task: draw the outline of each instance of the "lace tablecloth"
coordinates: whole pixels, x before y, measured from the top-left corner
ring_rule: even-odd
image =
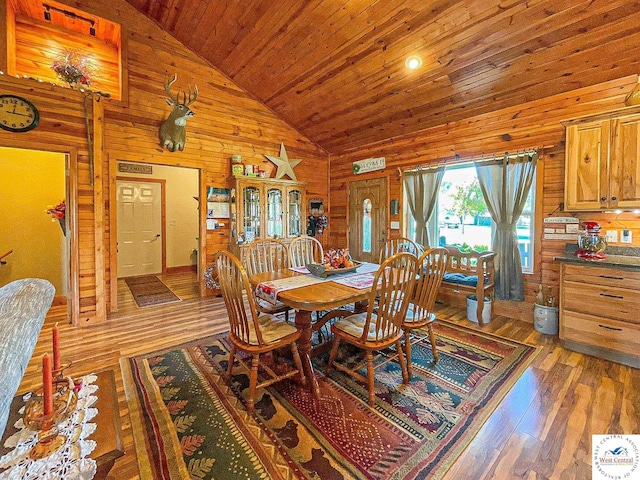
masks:
[[[14,449],[0,458],[0,470],[6,469],[0,473],[0,480],[90,480],[95,476],[97,469],[96,462],[87,456],[96,448],[96,442],[87,438],[96,431],[96,424],[90,422],[98,413],[97,409],[92,407],[97,400],[95,394],[99,387],[93,384],[98,377],[94,374],[90,374],[82,378],[82,386],[78,394],[77,408],[69,418],[58,425],[59,432],[67,437],[65,444],[56,452],[48,457],[37,460],[30,459],[29,452],[37,441],[37,432],[26,428],[22,419],[18,420],[14,426],[20,430],[7,439],[4,446]],[[29,393],[24,398],[25,402],[29,399]],[[21,415],[24,407],[20,411]]]

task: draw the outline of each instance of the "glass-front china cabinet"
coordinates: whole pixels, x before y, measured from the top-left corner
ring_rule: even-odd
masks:
[[[305,209],[306,203],[305,184],[300,182],[250,177],[235,177],[233,181],[231,200],[231,227],[230,250],[241,259],[243,255],[242,248],[255,239],[268,238],[274,238],[282,240],[286,243],[291,239],[305,233]]]

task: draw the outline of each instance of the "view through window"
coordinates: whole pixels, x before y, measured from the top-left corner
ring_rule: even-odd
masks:
[[[473,249],[479,251],[491,250],[491,240],[495,225],[489,213],[478,182],[475,165],[454,168],[448,168],[444,174],[438,195],[437,204],[428,225],[429,237],[433,246],[457,246],[464,250]],[[532,185],[524,210],[517,223],[518,243],[523,271],[531,273],[533,269],[533,218],[535,185]],[[406,213],[407,237],[416,240],[416,223],[408,209]]]

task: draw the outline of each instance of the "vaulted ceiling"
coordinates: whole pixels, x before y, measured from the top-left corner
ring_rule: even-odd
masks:
[[[343,153],[371,143],[586,86],[640,72],[640,5],[639,1],[599,0],[586,1],[564,0],[287,0],[126,0],[270,108],[299,131],[331,153]],[[414,53],[422,56],[423,66],[414,72],[405,67],[405,59]]]

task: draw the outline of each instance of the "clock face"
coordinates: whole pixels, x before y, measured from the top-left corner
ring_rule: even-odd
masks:
[[[0,128],[13,132],[25,132],[34,128],[38,125],[39,117],[38,111],[32,103],[20,97],[12,95],[0,95]]]

